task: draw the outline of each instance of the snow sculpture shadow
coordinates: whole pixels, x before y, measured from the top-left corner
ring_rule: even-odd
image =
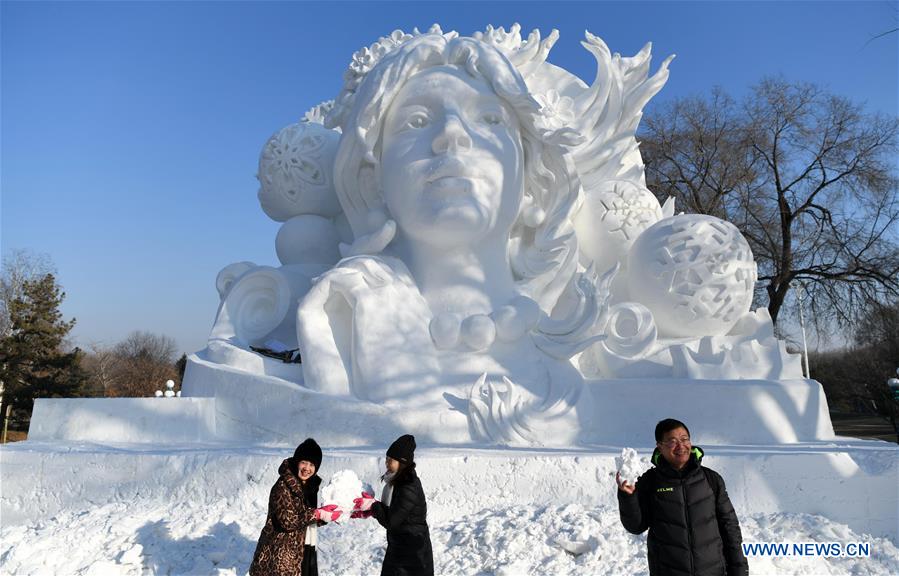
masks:
[[[137,530],[136,542],[142,547],[142,573],[155,574],[203,574],[214,573],[219,570],[233,570],[235,574],[247,574],[255,550],[256,542],[247,538],[241,534],[239,525],[235,522],[227,523],[219,522],[214,525],[203,535],[178,539],[172,538],[168,522],[165,519],[146,523]]]

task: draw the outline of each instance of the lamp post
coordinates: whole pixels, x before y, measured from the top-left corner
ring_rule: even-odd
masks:
[[[899,403],[899,378],[894,378],[887,379],[887,385],[891,392],[891,400],[895,403]],[[899,423],[896,418],[895,410],[890,410],[890,421],[897,435],[897,443],[899,443]],[[897,368],[896,373],[899,377],[899,368]]]
[[[803,294],[805,291],[804,283],[798,281],[798,290],[797,290],[799,309],[799,317],[801,330],[803,351],[804,375],[806,379],[810,378],[810,374],[808,354],[806,333],[804,321],[803,304]]]

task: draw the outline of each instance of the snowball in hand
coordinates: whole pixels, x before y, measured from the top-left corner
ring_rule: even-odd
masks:
[[[323,488],[321,493],[323,505],[335,504],[342,510],[352,510],[353,506],[353,500],[359,497],[363,490],[371,491],[371,487],[363,484],[354,471],[350,470],[342,470],[335,473],[331,478],[327,486]]]
[[[635,485],[638,478],[647,467],[637,453],[635,449],[624,447],[620,456],[615,459],[617,469],[622,480],[631,485]]]

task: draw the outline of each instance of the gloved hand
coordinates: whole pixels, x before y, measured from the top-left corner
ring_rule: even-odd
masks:
[[[339,509],[336,504],[332,504],[315,509],[314,518],[319,521],[326,522],[330,522],[335,521],[342,515],[343,511]]]
[[[353,504],[354,502],[353,512],[366,512],[370,510],[374,502],[376,501],[373,495],[369,493],[362,491],[361,497],[354,499]]]
[[[356,511],[352,512],[350,518],[357,519],[363,519],[371,517],[373,513],[372,509],[367,511]]]

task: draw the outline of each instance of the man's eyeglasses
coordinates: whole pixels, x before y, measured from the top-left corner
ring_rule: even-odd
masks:
[[[680,439],[673,438],[663,442],[659,443],[670,449],[674,448],[680,444],[686,446],[691,446],[691,439],[688,437],[684,438],[678,438]]]

